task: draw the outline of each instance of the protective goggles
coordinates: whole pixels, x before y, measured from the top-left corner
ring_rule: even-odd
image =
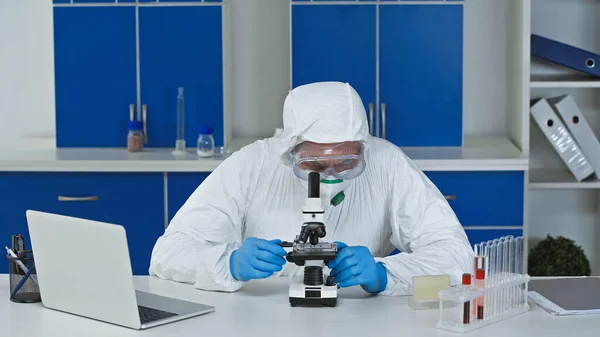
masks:
[[[322,179],[336,179],[347,180],[355,178],[363,172],[366,165],[364,159],[364,145],[360,142],[348,142],[333,144],[322,144],[305,142],[296,146],[291,153],[292,157],[294,173],[301,179],[307,180],[310,172],[316,172],[320,173]]]

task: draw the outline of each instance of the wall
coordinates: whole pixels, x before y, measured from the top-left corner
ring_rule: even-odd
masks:
[[[29,146],[53,147],[55,131],[52,8],[51,1],[29,0],[1,0],[0,5],[0,89],[0,149]],[[263,137],[272,135],[276,127],[280,127],[283,102],[289,88],[289,7],[286,0],[232,0],[233,34],[233,137]]]
[[[0,5],[0,41],[2,46],[8,46],[0,51],[0,148],[10,142],[12,148],[14,139],[28,140],[25,144],[40,145],[39,141],[28,139],[41,136],[54,137],[54,127],[52,8],[50,1],[22,0],[1,0]],[[232,0],[233,38],[233,137],[269,137],[282,122],[282,104],[289,89],[289,6],[286,0]],[[498,78],[503,76],[507,57],[500,52],[506,45],[506,31],[491,29],[498,25],[484,25],[485,29],[478,29],[483,20],[504,20],[507,16],[504,7],[491,1],[471,1],[465,3],[465,92],[479,92],[479,94],[465,96],[465,133],[469,135],[492,134],[503,135],[507,132],[504,123],[494,123],[505,120],[507,108],[506,99],[506,88],[497,87]],[[43,144],[54,147],[54,142],[51,137]],[[496,102],[486,103],[490,97],[497,98]],[[482,124],[481,119],[489,119],[492,115],[494,119]],[[481,108],[495,112],[482,114]]]
[[[265,137],[272,136],[276,128],[282,126],[282,115],[283,103],[289,89],[290,83],[289,66],[290,62],[289,41],[289,6],[288,1],[276,0],[232,0],[233,38],[233,137]]]
[[[29,0],[1,0],[0,6],[0,148],[6,148],[25,147],[31,145],[53,145],[52,140],[40,143],[35,137],[54,137],[54,112],[53,45],[52,8],[51,1]],[[35,138],[26,141],[25,137]]]

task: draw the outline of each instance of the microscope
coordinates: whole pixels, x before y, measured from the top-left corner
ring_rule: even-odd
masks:
[[[304,266],[304,276],[303,283],[290,285],[289,292],[289,300],[292,307],[301,306],[327,306],[332,307],[336,306],[338,286],[333,282],[333,277],[329,276],[324,280],[323,268],[329,261],[335,260],[337,253],[337,247],[336,243],[319,242],[319,238],[324,238],[326,234],[324,219],[324,211],[320,196],[320,175],[316,172],[311,172],[308,177],[308,195],[303,212],[303,222],[300,233],[295,239],[293,243],[283,243],[283,247],[293,247],[292,251],[287,253],[286,258],[288,262],[294,263],[299,266]]]

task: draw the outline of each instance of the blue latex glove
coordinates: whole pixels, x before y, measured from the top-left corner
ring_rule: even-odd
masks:
[[[282,266],[287,262],[284,258],[286,252],[279,244],[282,240],[273,240],[269,241],[262,239],[251,237],[245,240],[240,248],[232,253],[230,259],[230,271],[234,279],[244,282],[253,279],[258,279],[270,277],[274,272],[282,270]]]
[[[368,248],[361,246],[348,246],[344,243],[340,242],[336,242],[338,249],[336,260],[328,262],[328,266],[331,270],[331,274],[334,278],[334,282],[341,287],[349,287],[359,285],[366,291],[370,293],[378,293],[386,289],[387,281],[387,273],[383,264],[375,261]]]

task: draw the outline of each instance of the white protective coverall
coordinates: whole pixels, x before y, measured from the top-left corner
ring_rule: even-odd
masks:
[[[346,182],[345,198],[338,206],[328,206],[325,215],[327,236],[320,240],[328,242],[341,241],[350,246],[362,245],[368,247],[377,262],[383,262],[387,272],[387,287],[380,295],[404,295],[412,293],[412,276],[449,274],[453,284],[460,283],[462,272],[473,272],[473,251],[462,227],[445,198],[433,184],[399,148],[385,140],[370,136],[364,106],[358,94],[348,83],[326,82],[301,86],[291,91],[285,101],[283,114],[284,130],[281,136],[257,141],[234,153],[220,164],[195,191],[174,217],[165,232],[158,240],[152,253],[150,274],[165,279],[194,284],[197,289],[221,291],[237,291],[244,284],[231,277],[229,261],[231,253],[240,246],[245,238],[253,237],[291,241],[299,234],[302,223],[302,210],[307,197],[307,183],[294,175],[289,154],[292,148],[303,141],[330,143],[349,141],[364,141],[366,145],[365,155],[366,167],[361,175]],[[303,268],[288,262],[275,276],[296,276],[302,274]],[[402,253],[389,256],[396,246]],[[330,271],[325,267],[324,274]]]

